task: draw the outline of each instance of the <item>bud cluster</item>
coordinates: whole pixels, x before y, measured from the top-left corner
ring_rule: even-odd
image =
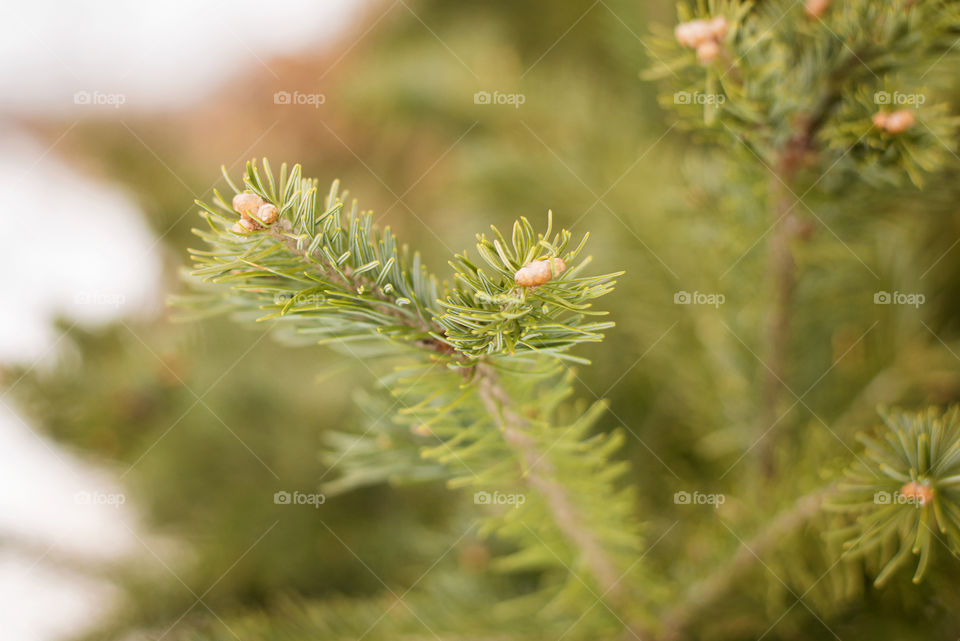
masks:
[[[698,60],[703,64],[707,64],[715,60],[721,54],[721,43],[728,31],[728,22],[722,15],[710,20],[697,19],[677,25],[674,33],[677,41],[683,46],[696,50]]]
[[[561,273],[566,269],[566,265],[564,261],[557,257],[550,259],[545,259],[534,261],[520,268],[515,274],[515,282],[522,287],[533,287],[542,285]]]
[[[233,198],[232,205],[234,210],[241,215],[240,221],[231,227],[231,231],[238,234],[243,234],[259,230],[273,223],[278,219],[279,213],[276,206],[265,202],[259,195],[244,192],[238,194]]]
[[[874,115],[872,120],[875,127],[892,134],[898,134],[907,130],[913,126],[915,122],[915,114],[910,110],[906,109],[892,112],[879,112]]]

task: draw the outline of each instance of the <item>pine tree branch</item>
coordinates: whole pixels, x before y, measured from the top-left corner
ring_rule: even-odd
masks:
[[[304,248],[290,232],[289,225],[281,223],[268,229],[269,235],[287,248],[288,251],[302,258],[306,263],[318,265],[325,278],[335,285],[347,291],[367,291],[373,299],[372,306],[385,315],[394,318],[401,324],[424,335],[418,340],[418,345],[439,352],[447,352],[451,351],[448,345],[435,337],[443,330],[438,326],[421,315],[396,306],[396,296],[391,297],[376,287],[374,282],[366,273],[357,275],[350,266],[336,270],[329,257],[317,250],[311,252],[309,248]]]
[[[761,468],[768,477],[774,474],[774,457],[779,430],[773,428],[778,423],[777,411],[785,384],[791,321],[793,310],[793,296],[796,286],[796,269],[791,244],[795,235],[796,222],[789,196],[789,189],[780,183],[778,177],[773,188],[776,205],[774,211],[775,225],[769,245],[768,270],[774,290],[768,332],[767,358],[762,393],[759,432],[766,437],[760,453]]]
[[[796,501],[793,506],[770,521],[759,534],[740,546],[735,554],[721,567],[689,588],[684,599],[665,613],[662,619],[666,632],[660,641],[676,641],[684,637],[687,629],[706,608],[731,592],[736,582],[759,561],[762,554],[780,545],[785,537],[802,526],[819,512],[824,499],[835,488],[831,485],[805,495]]]
[[[579,549],[584,560],[605,595],[609,595],[614,602],[620,602],[623,594],[615,567],[591,532],[585,526],[584,520],[561,484],[555,480],[552,468],[544,453],[539,451],[535,443],[525,432],[526,422],[513,408],[513,401],[500,383],[493,367],[486,363],[479,363],[476,368],[476,380],[480,397],[491,417],[501,425],[504,438],[522,461],[526,482],[539,491],[549,506],[557,524],[569,540]]]
[[[780,152],[770,186],[771,200],[773,204],[774,229],[769,244],[768,268],[774,291],[770,322],[768,328],[767,366],[763,382],[759,430],[766,438],[760,450],[761,469],[767,477],[772,477],[775,472],[774,456],[780,431],[774,428],[778,422],[777,411],[786,379],[794,295],[797,284],[796,266],[791,245],[795,239],[804,237],[804,227],[795,212],[799,201],[794,192],[795,177],[809,155],[816,152],[815,143],[816,135],[838,103],[841,96],[840,88],[846,76],[861,59],[852,51],[849,59],[828,77],[820,98],[812,109],[798,119],[799,125]]]
[[[885,425],[872,434],[861,434],[859,439],[865,446],[864,454],[857,459],[838,483],[838,492],[825,507],[854,517],[854,523],[836,532],[845,538],[845,555],[867,557],[877,561],[874,585],[880,587],[915,554],[919,557],[912,582],[919,583],[929,568],[933,549],[941,544],[948,545],[955,556],[960,550],[960,506],[955,489],[960,482],[960,409],[956,406],[946,411],[932,406],[921,412],[881,411]]]
[[[388,230],[374,227],[371,212],[359,213],[356,203],[344,216],[336,182],[325,203],[318,202],[316,180],[301,179],[299,165],[275,183],[265,163],[265,180],[252,162],[231,204],[217,194],[219,210],[202,204],[210,230],[195,231],[211,248],[191,251],[196,265],[193,274],[208,282],[233,285],[214,297],[201,296],[185,301],[199,308],[242,311],[293,326],[298,332],[322,336],[323,342],[378,341],[404,360],[380,380],[402,403],[389,428],[377,427],[388,437],[373,445],[341,433],[339,444],[348,443],[335,462],[348,472],[340,486],[345,490],[368,482],[445,479],[451,488],[471,486],[484,493],[493,488],[512,489],[519,480],[534,490],[525,508],[505,514],[495,506],[483,519],[485,534],[496,533],[517,545],[515,551],[497,559],[498,569],[506,571],[585,567],[596,586],[565,580],[544,582],[543,595],[555,599],[597,586],[603,598],[622,611],[628,601],[621,571],[636,560],[637,538],[630,491],[618,486],[626,464],[609,460],[622,441],[622,435],[589,433],[603,406],[598,403],[561,428],[551,422],[558,404],[570,393],[569,378],[562,375],[561,360],[580,360],[566,352],[581,342],[599,341],[611,322],[591,320],[606,313],[592,309],[592,300],[612,291],[617,274],[583,275],[590,257],[581,257],[586,238],[574,246],[569,230],[553,233],[550,215],[546,232],[538,234],[522,217],[506,237],[493,227],[493,237],[478,236],[476,263],[465,253],[454,257],[455,283],[441,285]],[[269,220],[241,218],[245,199],[274,210]]]

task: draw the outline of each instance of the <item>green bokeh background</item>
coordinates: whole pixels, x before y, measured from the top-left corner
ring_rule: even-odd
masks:
[[[910,406],[954,401],[960,390],[956,359],[925,331],[920,319],[949,344],[955,339],[958,253],[949,253],[921,282],[919,276],[958,236],[955,174],[930,181],[941,204],[918,209],[908,191],[896,201],[836,210],[828,201],[817,204],[827,224],[797,256],[802,273],[789,379],[798,393],[816,385],[784,422],[790,426],[778,456],[804,466],[767,487],[757,487],[750,458],[736,463],[756,438],[751,424],[759,394],[766,295],[763,235],[770,222],[752,185],[765,171],[745,158],[729,164],[719,160],[725,150],[701,146],[655,100],[661,88],[641,80],[650,23],[673,24],[673,3],[620,1],[424,2],[374,5],[342,41],[292,59],[267,62],[279,78],[255,68],[189,109],[156,117],[84,120],[61,145],[69,160],[132,191],[163,244],[169,292],[176,292],[195,224],[193,198],[209,199],[222,162],[236,175],[252,155],[299,163],[322,182],[336,178],[402,238],[419,248],[434,271],[446,278],[448,258],[492,224],[504,227],[521,214],[540,224],[550,208],[559,224],[590,235],[596,271],[627,270],[616,293],[603,302],[617,324],[604,343],[580,351],[595,364],[578,369],[580,396],[610,399],[604,428],[626,427],[632,435],[622,456],[631,459],[650,542],[670,531],[645,560],[656,574],[684,581],[731,554],[739,544],[709,511],[681,511],[672,501],[675,490],[702,488],[729,494],[724,521],[745,538],[769,515],[849,461],[856,431],[872,424],[877,401]],[[336,498],[318,510],[277,507],[271,497],[279,489],[313,491],[327,472],[319,457],[325,430],[365,427],[390,417],[353,402],[354,390],[370,387],[371,374],[351,358],[320,347],[294,347],[226,319],[174,324],[166,313],[155,319],[66,332],[76,352],[51,372],[29,372],[13,394],[27,418],[62,444],[118,471],[150,529],[183,542],[188,552],[163,558],[176,578],[154,559],[106,571],[123,585],[132,602],[97,638],[141,627],[164,630],[193,605],[180,627],[210,616],[194,594],[222,616],[276,607],[285,600],[379,594],[386,585],[410,586],[450,543],[451,521],[461,517],[460,500],[442,487],[375,488]],[[832,628],[859,636],[872,626],[910,638],[951,629],[953,559],[943,553],[938,572],[919,589],[896,585],[847,607],[831,603],[832,593],[819,586],[806,599],[830,612]],[[772,623],[793,601],[761,568],[752,587],[722,607],[743,610],[717,638],[746,638],[758,619]],[[805,608],[793,608],[767,638],[833,638]],[[929,297],[924,310],[868,309],[873,290],[918,287]],[[467,537],[443,563],[441,571],[475,571],[481,543]],[[724,292],[723,309],[695,309],[672,304],[675,291]],[[273,91],[322,91],[327,100],[320,108],[274,105]],[[482,90],[524,94],[522,106],[474,104],[473,93]],[[812,579],[820,575],[819,541],[805,540],[792,554],[810,553]],[[887,374],[881,399],[870,384]],[[57,123],[35,123],[38,132],[55,131]]]

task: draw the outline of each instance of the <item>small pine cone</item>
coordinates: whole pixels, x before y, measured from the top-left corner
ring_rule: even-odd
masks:
[[[675,29],[675,36],[678,42],[683,46],[694,49],[714,37],[714,29],[711,24],[703,20],[693,20],[688,22],[679,24]]]
[[[256,213],[256,218],[264,224],[272,224],[277,220],[279,213],[277,207],[268,203],[261,206]]]
[[[516,284],[522,287],[533,287],[542,285],[561,273],[566,269],[566,264],[562,259],[555,257],[551,259],[545,259],[534,261],[520,268],[515,274],[515,280]]]
[[[882,130],[886,130],[887,125],[888,113],[884,112],[878,112],[872,116],[872,121],[875,127]]]
[[[233,198],[232,205],[235,211],[241,214],[251,215],[256,213],[260,207],[264,205],[263,199],[258,195],[250,193],[240,193]]]
[[[822,17],[829,7],[830,3],[830,0],[806,0],[805,7],[805,11],[808,16],[812,18],[818,19]]]
[[[915,117],[912,111],[908,110],[900,110],[888,114],[886,118],[885,129],[892,134],[899,134],[911,128],[915,123]]]
[[[244,234],[248,231],[238,223],[234,223],[230,229],[230,231],[236,234]]]
[[[255,231],[260,228],[260,225],[253,220],[247,217],[242,217],[239,222],[239,226],[243,228],[246,232],[250,232]]]
[[[920,505],[924,505],[932,501],[934,494],[934,490],[927,485],[919,483],[915,481],[911,481],[903,486],[900,491],[901,496],[914,501]]]
[[[709,22],[709,25],[713,39],[719,42],[725,38],[729,28],[726,18],[722,16],[718,16]]]
[[[716,41],[710,40],[700,44],[697,48],[696,51],[697,58],[700,63],[705,65],[711,63],[718,58],[721,52],[721,46]]]

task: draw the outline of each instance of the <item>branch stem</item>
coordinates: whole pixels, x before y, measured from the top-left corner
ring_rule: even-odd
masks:
[[[796,267],[791,245],[798,223],[793,213],[789,189],[777,181],[773,188],[775,225],[769,245],[768,273],[773,285],[772,307],[768,330],[767,359],[762,394],[759,428],[762,434],[767,434],[760,453],[761,467],[767,477],[773,477],[775,465],[775,447],[779,430],[773,428],[779,421],[777,414],[785,383],[794,295],[796,284]]]
[[[529,433],[529,423],[515,410],[513,401],[501,383],[492,365],[480,362],[476,367],[476,380],[479,397],[490,415],[500,424],[504,439],[512,448],[522,463],[526,482],[543,497],[557,525],[565,537],[577,550],[600,590],[600,597],[620,609],[625,605],[626,595],[621,583],[622,577],[601,544],[587,526],[586,521],[563,485],[556,480],[553,468]],[[649,637],[630,626],[636,639]]]
[[[674,641],[682,638],[691,624],[707,607],[733,591],[735,583],[760,560],[761,555],[781,544],[784,538],[802,526],[817,514],[824,498],[834,487],[828,486],[803,496],[790,508],[777,516],[753,538],[740,546],[735,554],[721,567],[689,588],[684,599],[665,614],[662,619],[666,632],[662,641]]]

